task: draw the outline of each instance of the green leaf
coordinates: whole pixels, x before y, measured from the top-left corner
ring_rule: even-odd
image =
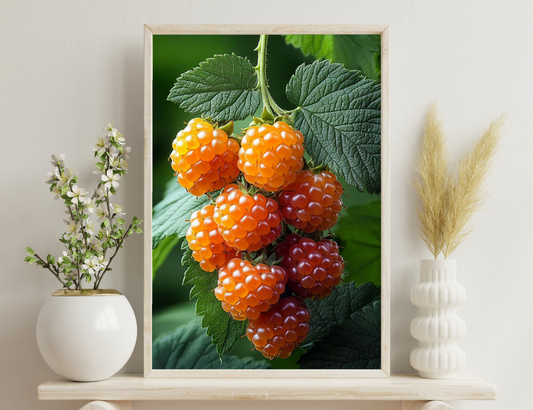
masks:
[[[342,63],[347,68],[361,70],[366,77],[378,80],[380,76],[379,62],[381,49],[381,35],[288,35],[285,37],[286,43],[300,49],[305,56],[312,55],[319,59],[328,59],[332,62]]]
[[[164,238],[175,235],[179,238],[183,238],[189,226],[189,220],[192,212],[193,212],[210,203],[210,199],[205,195],[198,198],[188,193],[185,188],[181,187],[177,182],[173,182],[165,192],[164,199],[154,207],[154,213],[152,225],[152,246],[154,250]]]
[[[343,279],[347,282],[350,281],[357,281],[358,283],[371,282],[379,286],[381,283],[381,201],[374,201],[364,205],[359,205],[348,208],[346,216],[341,219],[339,224],[335,228],[335,238],[339,243],[341,250],[341,254],[345,261],[345,272],[348,276]]]
[[[154,341],[164,334],[167,334],[175,331],[177,327],[194,322],[201,323],[201,318],[195,315],[195,304],[187,301],[159,310],[153,315],[152,322],[152,340]]]
[[[355,313],[349,318],[330,327],[329,332],[320,339],[304,354],[300,358],[298,363],[301,369],[379,369],[381,365],[381,301],[376,301],[373,305],[367,306]]]
[[[258,79],[255,69],[248,60],[234,54],[217,55],[208,59],[192,70],[185,72],[178,78],[167,99],[175,103],[190,114],[207,116],[216,121],[237,120],[242,120],[255,113],[261,101],[260,92],[256,90]]]
[[[358,72],[345,69],[342,65],[325,60],[299,66],[287,86],[287,95],[290,101],[300,107],[296,113],[295,128],[299,129],[305,137],[305,148],[316,164],[327,164],[334,172],[342,176],[347,182],[362,192],[379,193],[381,188],[381,91],[380,84],[367,79]]]
[[[380,299],[380,288],[370,283],[365,283],[358,286],[354,281],[337,287],[335,292],[326,298],[320,301],[314,300],[307,301],[307,305],[311,313],[310,330],[309,334],[302,345],[305,348],[312,346],[314,342],[327,333],[331,327],[350,318],[351,315],[360,310],[367,305],[371,304],[375,301]]]
[[[33,255],[35,254],[31,247],[26,247],[25,249],[28,255]]]
[[[152,278],[154,278],[157,270],[163,263],[166,259],[171,250],[178,244],[179,240],[178,235],[173,235],[167,237],[160,242],[156,248],[152,250]]]
[[[245,322],[236,321],[226,312],[222,309],[220,301],[217,300],[214,293],[218,280],[217,274],[203,271],[198,264],[192,257],[192,252],[188,246],[187,241],[182,241],[182,248],[184,252],[182,260],[182,265],[187,267],[183,281],[183,285],[193,285],[190,294],[190,299],[197,299],[196,306],[196,315],[202,316],[202,320],[201,324],[203,328],[207,328],[207,335],[212,337],[212,341],[220,357],[222,357],[234,344],[238,337],[243,336],[245,329]]]
[[[27,256],[26,258],[25,256],[24,262],[26,262],[30,264],[34,263],[36,259],[36,258],[31,256]]]
[[[153,362],[152,367],[155,369],[266,369],[270,367],[266,361],[256,361],[250,358],[241,359],[235,356],[227,356],[221,361],[218,356],[215,347],[211,344],[209,339],[198,323],[193,323],[179,327],[174,333],[164,335],[154,342],[152,346],[152,350]]]
[[[125,224],[125,220],[120,218],[118,218],[116,219],[118,223],[123,225]]]

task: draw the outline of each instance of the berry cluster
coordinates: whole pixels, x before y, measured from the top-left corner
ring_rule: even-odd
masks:
[[[172,167],[176,172],[179,184],[195,197],[223,189],[213,202],[192,214],[186,237],[194,258],[205,272],[217,271],[218,281],[214,294],[224,310],[236,320],[249,322],[245,333],[255,348],[268,358],[287,358],[309,333],[310,314],[304,299],[321,299],[328,296],[340,282],[344,264],[337,245],[333,240],[322,237],[322,231],[327,231],[335,225],[342,206],[343,187],[332,172],[305,169],[303,135],[283,121],[250,126],[241,139],[233,137],[206,120],[192,119],[173,141]]]

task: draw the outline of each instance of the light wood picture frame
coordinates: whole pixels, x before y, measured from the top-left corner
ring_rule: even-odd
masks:
[[[144,219],[144,312],[143,316],[144,328],[144,377],[194,378],[251,378],[255,379],[268,378],[279,378],[294,379],[294,383],[303,383],[297,379],[324,378],[381,378],[390,377],[390,200],[389,167],[389,25],[193,25],[166,25],[145,25],[144,30]],[[306,370],[302,369],[210,370],[198,370],[194,369],[174,370],[153,369],[152,364],[152,287],[153,283],[152,270],[152,221],[153,205],[152,201],[153,169],[153,35],[204,35],[206,34],[223,35],[275,35],[298,34],[372,34],[381,36],[381,225],[381,368],[368,370],[364,369],[349,370],[339,369],[330,370],[326,369]]]

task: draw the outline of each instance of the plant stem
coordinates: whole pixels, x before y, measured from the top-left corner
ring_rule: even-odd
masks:
[[[39,255],[35,253],[34,256],[40,260],[43,264],[43,267],[49,270],[60,282],[63,286],[64,287],[68,287],[66,288],[70,289],[70,287],[66,285],[66,283],[60,278],[59,274],[60,273],[56,271],[55,266],[54,266],[50,264],[46,261],[42,259]]]
[[[111,257],[105,269],[99,277],[97,281],[95,279],[95,282],[94,289],[98,289],[98,287],[105,273],[109,270],[110,270],[110,266],[113,260],[121,246],[126,237],[129,236],[128,234],[130,230],[134,226],[132,222],[130,225],[123,235],[118,243],[117,248],[116,246],[115,251]]]
[[[256,51],[258,52],[258,64],[255,68],[258,74],[258,89],[260,90],[264,106],[269,113],[275,117],[285,115],[288,113],[278,106],[270,94],[268,89],[269,87],[266,73],[267,51],[268,35],[261,35]]]

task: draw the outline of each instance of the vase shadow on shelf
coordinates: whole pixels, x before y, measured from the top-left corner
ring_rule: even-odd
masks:
[[[427,378],[444,379],[455,378],[458,372],[464,367],[466,360],[465,354],[457,345],[457,341],[464,336],[466,329],[465,322],[457,316],[457,309],[465,300],[465,289],[457,282],[456,273],[456,261],[448,259],[440,260],[420,260],[420,282],[411,289],[411,302],[420,309],[419,316],[412,321],[410,327],[411,335],[419,341],[419,346],[411,352],[410,360],[412,367],[416,369],[421,377]]]

